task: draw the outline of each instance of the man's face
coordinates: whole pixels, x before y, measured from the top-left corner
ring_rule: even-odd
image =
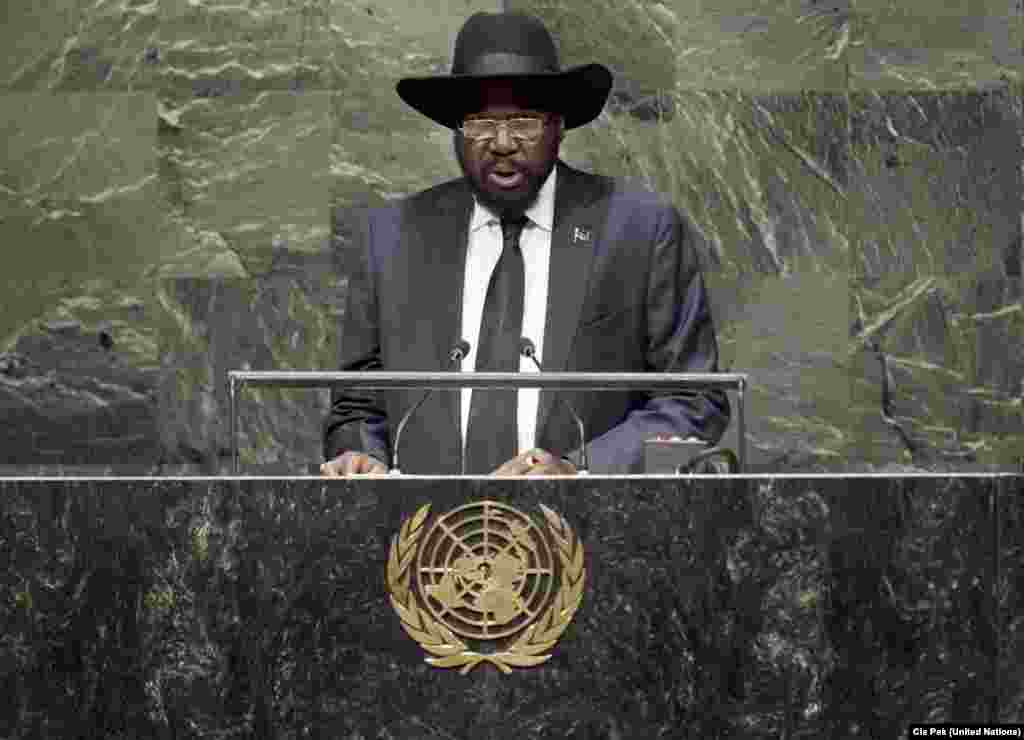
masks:
[[[499,127],[497,136],[487,140],[475,141],[455,131],[455,151],[461,167],[479,200],[500,216],[521,214],[535,201],[540,189],[556,161],[562,136],[560,117],[530,107],[527,98],[507,85],[493,85],[485,88],[480,110],[470,116],[478,118],[504,119],[533,115],[546,115],[547,121],[542,135],[535,142],[517,141],[506,127]]]

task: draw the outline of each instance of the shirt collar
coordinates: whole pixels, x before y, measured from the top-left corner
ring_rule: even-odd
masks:
[[[526,217],[534,224],[547,231],[551,231],[553,227],[554,197],[557,165],[552,167],[551,171],[542,186],[535,201],[525,212]],[[485,205],[476,200],[474,195],[474,207],[470,224],[471,233],[482,227],[491,223],[497,223],[500,219]]]

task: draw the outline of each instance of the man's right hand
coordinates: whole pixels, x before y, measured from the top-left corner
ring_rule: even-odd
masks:
[[[340,477],[347,477],[353,475],[383,475],[387,473],[387,468],[385,464],[370,455],[360,452],[348,451],[320,465],[321,476],[333,478]]]

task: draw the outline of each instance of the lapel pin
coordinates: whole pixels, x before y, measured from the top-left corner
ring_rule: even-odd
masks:
[[[577,242],[589,242],[591,239],[591,232],[589,228],[573,227],[573,233],[572,240],[574,244]]]

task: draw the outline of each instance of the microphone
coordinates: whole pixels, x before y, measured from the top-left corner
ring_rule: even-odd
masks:
[[[558,395],[558,399],[568,411],[577,425],[580,441],[580,466],[576,473],[583,475],[588,474],[589,465],[585,433],[583,422],[572,406],[562,397]],[[520,354],[530,359],[540,372],[544,372],[536,357],[536,348],[533,342],[527,337],[520,337]]]
[[[407,423],[415,413],[430,396],[435,389],[431,388],[426,390],[419,400],[407,411],[400,421],[396,429],[394,444],[393,465],[388,474],[400,474],[399,464],[399,450],[400,438]],[[470,345],[468,341],[460,339],[449,353],[449,371],[457,364],[461,362],[470,351]]]

